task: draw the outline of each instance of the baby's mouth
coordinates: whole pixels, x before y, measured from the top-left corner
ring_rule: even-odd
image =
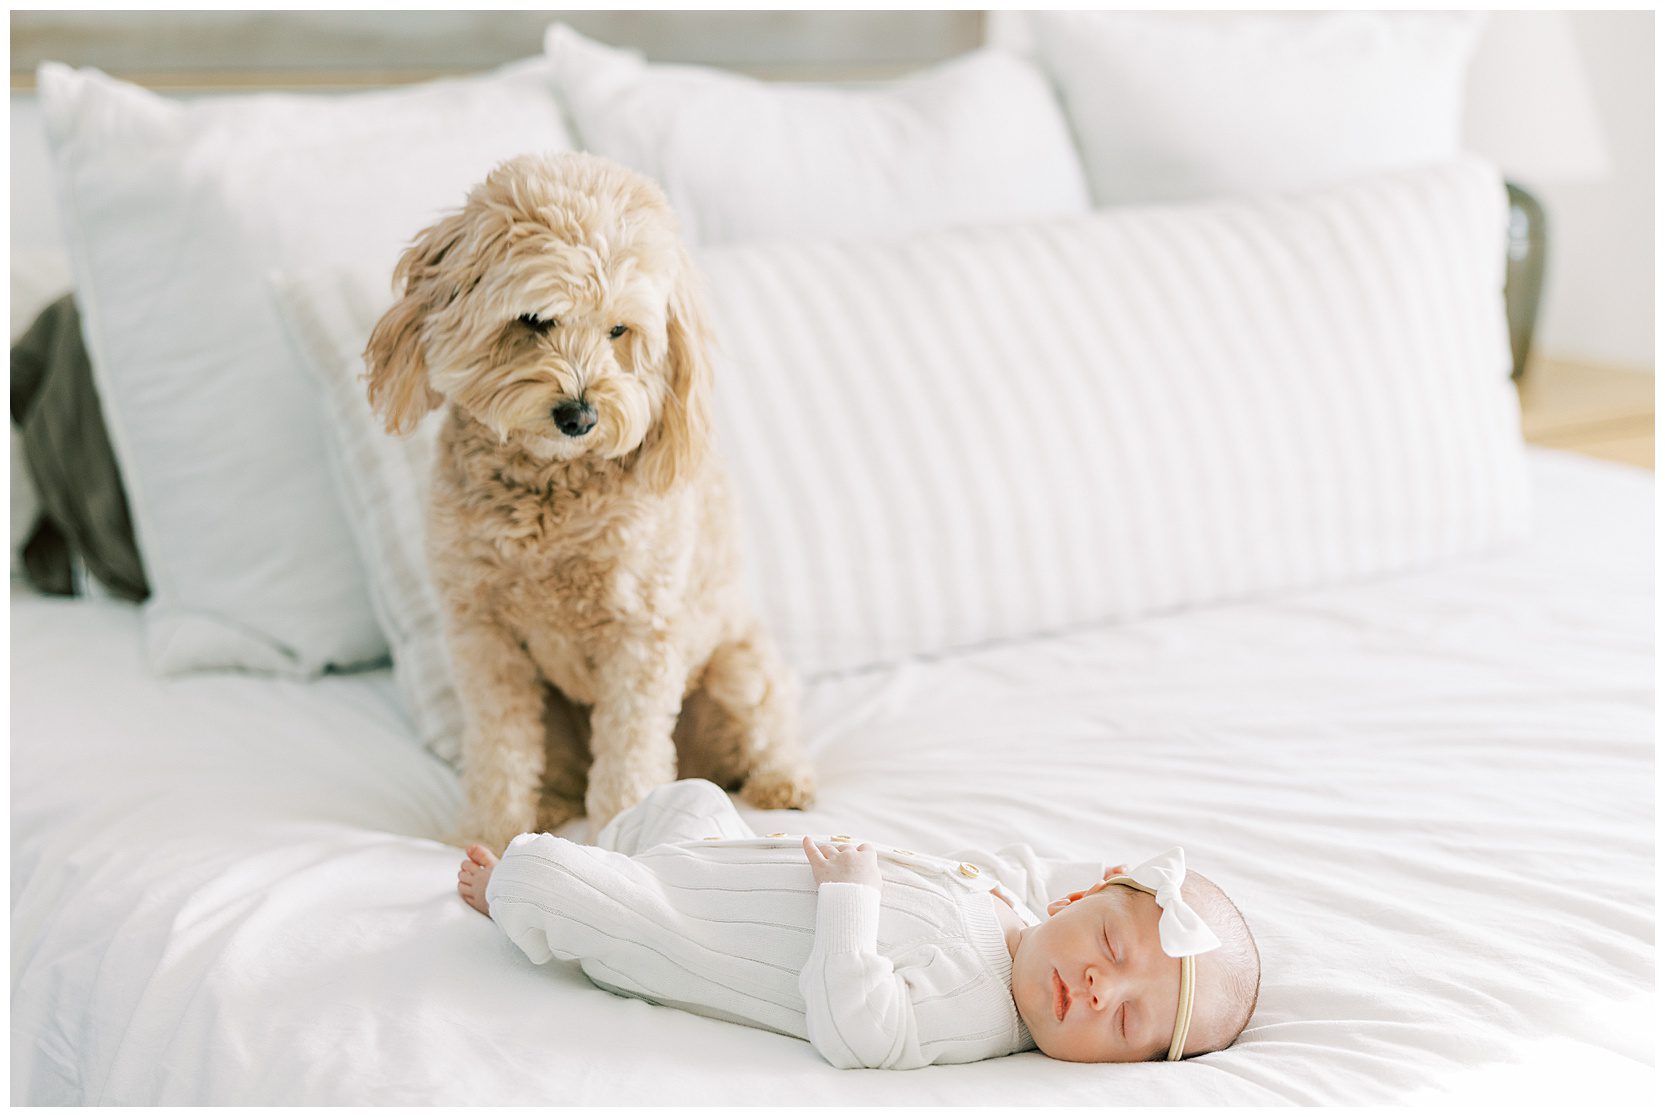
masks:
[[[1072,1000],[1067,986],[1062,982],[1061,977],[1055,969],[1053,977],[1055,1018],[1060,1022],[1062,1022],[1070,1007]]]

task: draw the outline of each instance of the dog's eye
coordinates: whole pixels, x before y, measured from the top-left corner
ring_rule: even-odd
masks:
[[[623,324],[616,324],[609,332],[608,336],[612,339],[616,339],[628,332],[628,327]]]
[[[554,319],[543,319],[532,313],[527,313],[519,316],[518,322],[541,334],[546,332],[557,324]]]

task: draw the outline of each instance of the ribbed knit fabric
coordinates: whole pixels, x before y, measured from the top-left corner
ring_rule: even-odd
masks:
[[[1082,888],[1102,870],[1097,864],[1046,862],[1021,846],[973,862],[923,856],[876,843],[884,890],[853,884],[816,885],[801,847],[802,834],[755,837],[735,812],[726,794],[707,781],[685,780],[658,789],[607,827],[591,847],[545,834],[516,837],[492,876],[487,895],[492,918],[532,961],[575,960],[595,984],[621,994],[807,1039],[835,1066],[907,1068],[987,1059],[1034,1047],[1011,998],[1011,959],[990,893],[1002,871],[1023,890],[1005,892],[1027,923],[1054,865]]]
[[[701,253],[721,345],[714,420],[742,510],[748,574],[764,618],[789,662],[808,677],[1007,639],[1409,569],[1518,538],[1527,525],[1528,491],[1502,298],[1508,199],[1495,169],[1469,158],[1300,194],[1225,198],[1187,205],[1116,207],[1060,221],[973,225],[895,240],[786,241],[730,246]]]

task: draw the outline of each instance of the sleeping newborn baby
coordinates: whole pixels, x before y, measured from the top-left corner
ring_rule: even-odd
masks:
[[[482,846],[471,846],[459,872],[459,892],[492,919],[532,961],[575,960],[594,983],[609,991],[806,1039],[834,1066],[904,1069],[985,1059],[1034,1048],[1056,1058],[1087,1063],[1171,1059],[1223,1049],[1235,1040],[1252,1014],[1259,984],[1259,953],[1241,913],[1214,884],[1186,869],[1178,848],[1134,868],[1042,859],[1023,845],[940,858],[838,836],[753,835],[718,786],[685,779],[658,789],[607,824],[593,847],[546,834],[523,834],[512,841],[500,862]]]

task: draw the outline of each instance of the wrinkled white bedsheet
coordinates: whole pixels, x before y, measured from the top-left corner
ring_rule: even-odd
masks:
[[[1076,1066],[1029,1055],[915,1072],[837,1072],[798,1041],[617,997],[590,986],[574,967],[536,967],[453,894],[457,852],[423,836],[442,832],[457,795],[452,773],[414,746],[386,671],[302,684],[231,675],[162,682],[144,671],[136,611],[110,603],[12,598],[12,1100],[39,1103],[1126,1103],[1354,1103],[1446,1098],[1594,1102],[1652,1079],[1653,801],[1652,475],[1541,452],[1533,456],[1538,528],[1530,544],[1428,572],[998,647],[809,686],[805,711],[823,791],[814,812],[771,819],[745,810],[756,826],[866,835],[924,850],[1025,840],[1044,851],[1139,859],[1173,842],[1233,894],[1257,931],[1266,966],[1258,1013],[1236,1048],[1181,1065]]]

